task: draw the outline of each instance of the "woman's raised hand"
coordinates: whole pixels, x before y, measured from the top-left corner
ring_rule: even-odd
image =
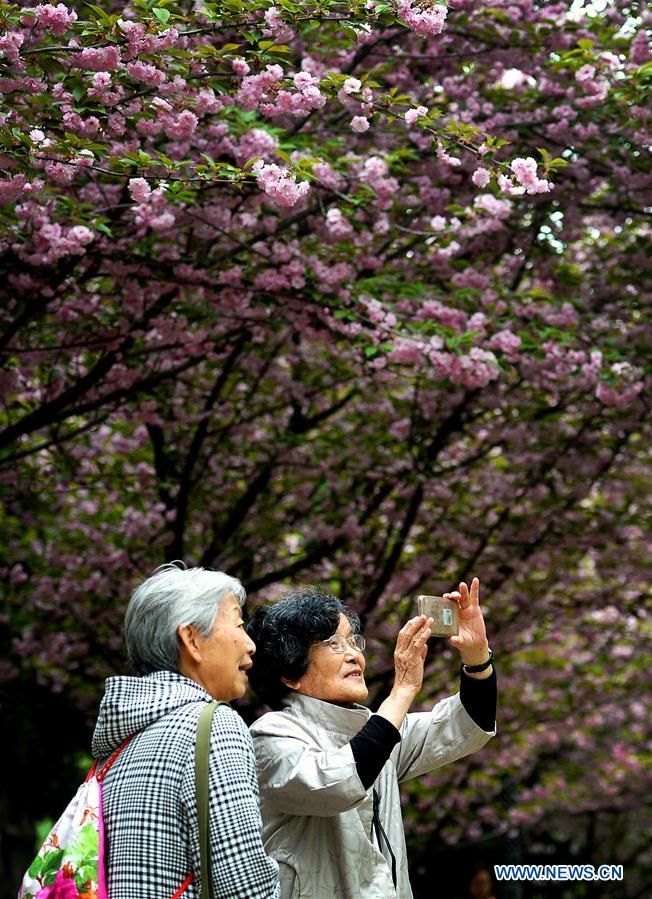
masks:
[[[481,664],[488,658],[488,646],[484,618],[479,603],[479,578],[472,579],[470,591],[465,581],[459,584],[459,591],[444,594],[444,599],[457,600],[459,607],[459,634],[448,639],[449,644],[460,652],[462,662],[469,665]]]
[[[398,690],[411,695],[413,699],[421,688],[423,680],[424,664],[427,652],[427,643],[432,633],[433,619],[422,615],[409,620],[399,633],[394,654],[395,677],[393,690]]]
[[[395,679],[391,692],[378,709],[377,714],[387,719],[399,730],[412,702],[421,688],[424,674],[424,663],[427,651],[427,642],[432,632],[433,619],[422,615],[410,620],[399,632],[394,653]]]

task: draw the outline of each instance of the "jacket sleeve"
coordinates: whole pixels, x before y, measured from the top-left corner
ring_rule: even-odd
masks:
[[[355,807],[366,797],[366,791],[359,777],[350,744],[337,749],[321,750],[307,732],[290,720],[285,720],[283,714],[270,713],[257,722],[252,729],[261,795],[277,811],[283,814],[330,817]]]
[[[458,694],[438,702],[430,712],[408,714],[401,729],[401,741],[392,754],[396,764],[399,782],[425,774],[476,751],[486,744],[495,733],[482,730],[465,711]]]
[[[258,788],[253,747],[248,729],[241,718],[233,709],[224,706],[217,709],[213,717],[211,735],[209,784],[209,807],[210,851],[213,887],[213,899],[277,899],[280,895],[277,862],[266,854],[262,843]],[[195,871],[200,871],[199,841],[196,804],[193,799],[195,828],[192,842]],[[192,779],[194,792],[194,752]]]

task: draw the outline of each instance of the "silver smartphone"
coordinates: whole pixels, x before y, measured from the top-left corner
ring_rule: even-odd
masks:
[[[446,637],[459,634],[459,607],[457,601],[445,599],[441,596],[431,595],[418,595],[417,600],[417,606],[418,614],[433,618],[432,635]]]

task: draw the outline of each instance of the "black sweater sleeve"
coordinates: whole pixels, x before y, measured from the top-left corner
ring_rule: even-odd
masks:
[[[395,745],[400,741],[400,733],[391,722],[379,715],[373,715],[350,743],[358,774],[363,785],[367,790],[373,783],[382,769]],[[481,680],[461,674],[460,697],[465,709],[474,722],[485,731],[493,731],[495,724],[497,701],[497,680],[494,668],[491,677]]]
[[[352,739],[350,744],[359,777],[366,790],[372,785],[386,762],[393,748],[400,740],[400,734],[396,727],[386,719],[378,715],[372,715],[357,735]]]
[[[489,678],[479,679],[468,676],[462,670],[460,688],[460,699],[466,711],[476,724],[485,731],[493,731],[495,726],[497,705],[497,680],[495,668]]]

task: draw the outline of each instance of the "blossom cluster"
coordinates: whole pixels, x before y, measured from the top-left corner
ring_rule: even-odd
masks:
[[[305,198],[310,189],[309,183],[305,181],[297,182],[296,178],[287,170],[275,164],[266,164],[257,159],[253,166],[253,170],[256,174],[258,183],[267,196],[280,206],[287,207],[295,206],[299,201]]]
[[[38,5],[32,8],[27,7],[23,9],[22,23],[29,27],[39,26],[54,35],[63,35],[78,18],[77,11],[68,9],[63,3],[53,4],[47,3]]]
[[[443,31],[447,13],[447,7],[436,0],[405,0],[399,0],[398,9],[399,14],[406,24],[418,34],[427,38],[439,35]]]
[[[545,193],[550,191],[554,185],[549,180],[540,178],[537,173],[538,163],[531,157],[514,159],[510,164],[510,168],[516,180],[518,187],[505,176],[499,176],[499,184],[506,193],[514,195],[524,192],[530,194]]]

